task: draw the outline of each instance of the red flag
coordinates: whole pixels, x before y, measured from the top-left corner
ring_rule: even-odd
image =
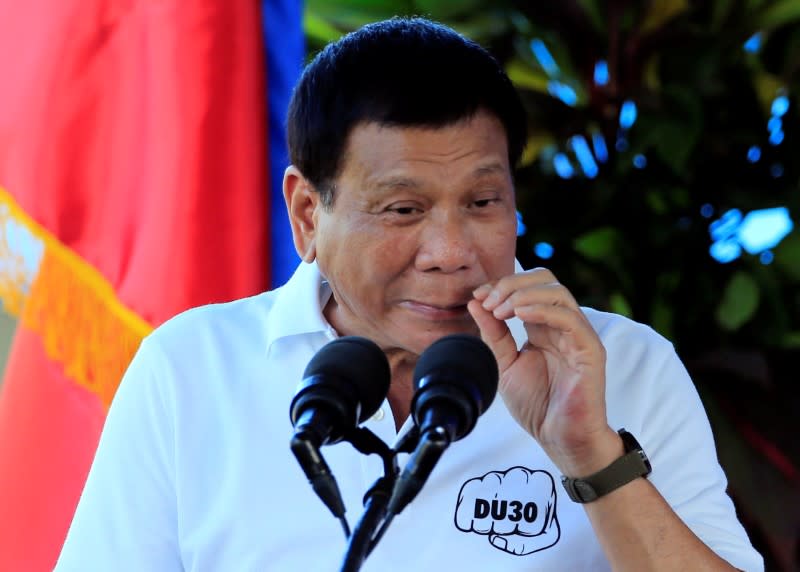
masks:
[[[250,295],[266,289],[268,282],[264,72],[259,4],[242,0],[161,0],[157,2],[125,0],[0,0],[0,229],[0,294],[7,309],[20,313],[20,324],[8,365],[0,407],[0,570],[52,570],[90,465],[108,403],[131,356],[146,333],[172,315],[192,306]]]

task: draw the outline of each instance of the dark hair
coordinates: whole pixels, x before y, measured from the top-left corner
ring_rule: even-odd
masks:
[[[305,69],[292,95],[287,118],[287,135],[291,161],[321,194],[323,205],[330,206],[333,201],[333,182],[338,174],[349,135],[357,125],[368,122],[396,126],[442,127],[472,117],[480,108],[489,111],[501,121],[506,132],[510,165],[514,168],[526,143],[526,119],[519,96],[509,79],[497,62],[485,49],[446,26],[421,18],[394,18],[367,25],[326,46]]]

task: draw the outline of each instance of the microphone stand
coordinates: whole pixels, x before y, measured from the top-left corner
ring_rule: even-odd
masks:
[[[364,496],[364,502],[365,510],[349,538],[348,547],[341,570],[345,572],[355,572],[359,570],[372,547],[372,540],[374,532],[384,519],[386,511],[399,470],[396,457],[396,452],[368,429],[357,427],[345,434],[343,440],[349,442],[355,449],[364,454],[377,454],[381,457],[384,467],[384,476],[377,480]]]
[[[360,568],[374,545],[373,538],[374,532],[384,519],[394,484],[394,476],[385,476],[378,479],[365,495],[364,500],[365,509],[350,538],[340,572],[357,572]]]
[[[401,438],[395,449],[390,449],[372,433],[365,429],[356,429],[354,433],[360,433],[356,438],[357,443],[350,439],[351,435],[344,437],[359,451],[367,454],[374,452],[380,454],[384,462],[384,476],[378,479],[366,493],[364,499],[365,510],[350,537],[340,572],[357,572],[384,534],[394,517],[394,513],[387,514],[387,509],[393,494],[399,472],[396,455],[401,452],[411,453],[416,447],[419,440],[419,428],[415,426]],[[363,438],[370,441],[368,448]]]

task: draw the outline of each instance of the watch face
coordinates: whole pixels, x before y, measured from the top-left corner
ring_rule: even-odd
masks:
[[[593,474],[583,478],[569,478],[562,475],[562,483],[572,501],[582,503],[590,502],[605,495],[635,479],[649,475],[652,470],[650,461],[638,442],[630,433],[622,428],[619,432],[624,444],[625,454],[605,468]]]
[[[645,465],[647,471],[646,475],[652,473],[652,467],[648,457],[635,437],[623,428],[618,431],[623,441],[626,454],[627,453],[634,451],[636,451]]]
[[[642,460],[645,465],[647,470],[646,474],[650,474],[652,471],[652,467],[648,457],[647,456],[645,452],[641,449],[640,449],[636,452],[638,452]]]

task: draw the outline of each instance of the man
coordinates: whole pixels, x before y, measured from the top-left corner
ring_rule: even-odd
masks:
[[[651,330],[621,317],[579,307],[569,291],[545,268],[524,272],[515,266],[515,201],[512,171],[526,141],[522,106],[507,77],[484,50],[447,28],[421,19],[397,19],[364,27],[323,50],[306,69],[293,97],[287,124],[292,164],[285,172],[284,192],[301,265],[285,287],[250,299],[193,310],[170,321],[144,341],[115,398],[87,484],[58,565],[58,570],[334,570],[346,549],[340,528],[311,490],[289,449],[288,407],[306,364],[323,345],[339,336],[360,335],[376,341],[390,361],[391,385],[386,403],[365,425],[388,443],[411,428],[412,371],[419,355],[437,339],[454,332],[479,334],[494,353],[500,372],[500,395],[469,436],[448,448],[417,498],[397,518],[365,564],[364,570],[627,570],[763,570],[763,565],[736,519],[705,414],[688,375],[670,345]],[[323,451],[348,507],[360,509],[362,495],[381,473],[381,463],[341,443]],[[639,447],[649,455],[653,471],[649,474]]]

